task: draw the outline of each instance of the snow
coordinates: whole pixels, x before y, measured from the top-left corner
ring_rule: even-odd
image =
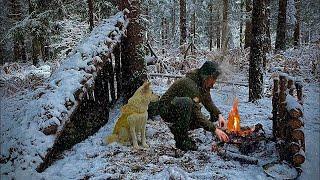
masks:
[[[30,70],[28,74],[39,76],[43,78],[50,76],[44,83],[33,91],[31,89],[27,92],[22,91],[10,97],[1,97],[1,124],[1,161],[6,164],[1,169],[1,177],[6,174],[8,175],[19,174],[19,170],[33,171],[42,160],[48,148],[52,146],[54,141],[55,135],[46,136],[40,131],[47,126],[54,124],[58,125],[60,130],[65,123],[75,106],[68,109],[65,105],[66,101],[77,103],[73,94],[76,90],[81,88],[85,81],[89,86],[94,74],[83,71],[93,61],[93,57],[99,54],[108,52],[110,50],[105,47],[104,43],[109,33],[115,30],[118,20],[125,22],[124,27],[128,23],[123,20],[124,16],[122,11],[104,22],[93,30],[91,34],[80,43],[72,55],[68,57],[56,71],[51,74],[50,68],[46,65]],[[125,32],[121,31],[114,39],[114,43],[119,42],[121,35]],[[0,74],[5,79],[9,76],[4,73]]]
[[[294,97],[290,95],[287,95],[286,98],[286,106],[287,110],[291,110],[293,109],[299,111],[297,110],[303,111],[303,107],[299,104],[297,99]]]

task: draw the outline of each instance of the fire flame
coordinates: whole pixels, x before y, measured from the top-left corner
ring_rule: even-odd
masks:
[[[229,113],[228,121],[227,125],[227,129],[231,132],[241,133],[240,132],[240,117],[238,109],[238,98],[235,98],[234,103],[233,101],[233,106],[230,112]]]

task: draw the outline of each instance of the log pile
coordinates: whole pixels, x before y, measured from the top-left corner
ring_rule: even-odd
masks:
[[[305,162],[305,141],[304,128],[303,113],[302,88],[302,84],[298,81],[294,81],[294,79],[286,74],[280,74],[278,79],[278,77],[274,79],[273,98],[272,97],[273,112],[272,110],[273,118],[273,135],[277,142],[280,158],[281,160],[285,160],[291,163],[296,167],[298,167]]]

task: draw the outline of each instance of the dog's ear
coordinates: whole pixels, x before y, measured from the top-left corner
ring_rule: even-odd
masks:
[[[143,92],[147,92],[149,90],[151,82],[145,81],[147,82],[144,82],[142,90]]]

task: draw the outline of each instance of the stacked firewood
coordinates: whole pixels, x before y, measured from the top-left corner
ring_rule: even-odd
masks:
[[[302,84],[298,81],[294,81],[294,79],[286,74],[280,74],[279,77],[275,78],[274,81],[273,97],[272,101],[273,109],[273,135],[277,142],[279,150],[280,159],[285,160],[293,164],[294,166],[299,167],[305,160],[305,147],[304,124],[303,119]]]

